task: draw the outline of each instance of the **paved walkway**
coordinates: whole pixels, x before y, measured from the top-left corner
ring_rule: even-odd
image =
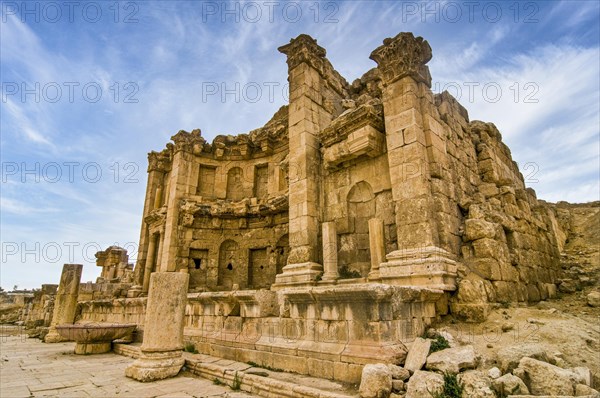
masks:
[[[111,353],[95,355],[73,355],[74,343],[66,343],[46,344],[37,339],[28,339],[26,335],[8,336],[0,334],[0,398],[9,398],[47,396],[58,397],[100,397],[104,398],[121,397],[134,397],[138,398],[153,397],[207,397],[248,398],[254,396],[241,392],[235,392],[226,386],[215,385],[212,381],[196,377],[189,373],[184,372],[174,378],[148,383],[141,383],[124,376],[125,367],[134,361],[133,359]]]

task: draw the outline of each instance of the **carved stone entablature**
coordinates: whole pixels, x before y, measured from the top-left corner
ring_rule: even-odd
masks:
[[[160,152],[153,151],[148,154],[148,172],[155,171],[160,171],[164,173],[170,171],[172,164],[171,151],[167,148]]]
[[[370,55],[370,59],[374,60],[381,71],[382,78],[385,84],[390,84],[399,79],[406,76],[411,76],[416,80],[424,83],[431,87],[431,76],[429,70],[426,64],[432,57],[432,51],[427,41],[420,37],[415,38],[413,34],[409,32],[402,32],[393,38],[387,38],[383,41],[383,45],[374,50]]]
[[[333,121],[331,125],[322,132],[321,137],[323,157],[327,168],[334,168],[345,162],[364,156],[371,157],[375,157],[380,155],[384,152],[385,144],[384,124],[381,112],[381,106],[364,105],[357,108],[350,109]]]
[[[201,153],[207,141],[201,136],[201,129],[195,129],[190,133],[184,130],[180,130],[178,133],[171,137],[171,139],[174,143],[174,152],[183,151],[196,154]]]
[[[216,136],[212,143],[194,143],[193,150],[194,155],[221,160],[234,160],[249,159],[255,157],[262,157],[270,155],[281,150],[286,150],[288,145],[288,135],[287,131],[288,117],[288,106],[282,106],[265,126],[251,131],[247,134],[231,135],[220,135]],[[177,138],[181,141],[186,139],[185,133]],[[179,132],[175,137],[179,136]]]
[[[285,194],[277,197],[269,198],[267,201],[259,203],[255,198],[250,199],[248,198],[235,202],[220,200],[213,202],[200,202],[189,199],[182,200],[181,205],[181,213],[184,221],[190,219],[185,217],[186,215],[201,216],[209,216],[215,218],[238,218],[258,216],[268,216],[281,213],[288,211],[288,198]]]
[[[144,219],[144,221],[148,226],[151,232],[157,232],[161,231],[164,227],[165,221],[166,219],[167,207],[165,206],[160,207],[160,208],[152,210]]]

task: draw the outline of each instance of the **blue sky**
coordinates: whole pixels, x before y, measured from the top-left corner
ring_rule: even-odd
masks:
[[[301,33],[309,33],[326,49],[330,62],[350,83],[376,64],[367,57],[384,39],[409,30],[429,41],[434,53],[429,64],[436,93],[447,88],[468,110],[471,118],[496,123],[529,185],[543,200],[581,202],[599,199],[600,13],[598,1],[488,2],[339,1],[265,2],[169,1],[19,2],[3,1],[1,5],[0,37],[2,97],[0,118],[2,171],[1,198],[1,226],[2,256],[0,284],[3,288],[34,288],[43,283],[58,283],[62,263],[84,263],[83,281],[94,280],[100,271],[94,265],[94,253],[114,243],[127,247],[135,258],[146,181],[147,151],[161,149],[178,130],[200,128],[209,140],[220,134],[237,134],[262,126],[280,106],[287,102],[285,57],[276,49]]]

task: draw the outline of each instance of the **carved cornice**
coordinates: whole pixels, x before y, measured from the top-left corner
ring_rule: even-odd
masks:
[[[272,197],[263,202],[255,202],[248,198],[235,202],[220,200],[208,202],[200,202],[190,199],[183,199],[180,206],[181,214],[185,216],[207,216],[217,218],[240,218],[262,216],[269,216],[288,211],[289,208],[287,195],[281,195],[276,197]]]
[[[164,151],[158,152],[153,151],[148,154],[148,167],[147,172],[155,171],[166,172],[170,171],[171,167],[171,152],[169,149],[165,149]]]
[[[144,219],[150,230],[154,231],[161,228],[164,224],[166,219],[167,207],[165,206],[160,207],[160,208],[152,210]]]
[[[171,139],[174,143],[174,149],[175,153],[180,151],[184,151],[190,153],[198,154],[202,151],[206,141],[201,135],[201,129],[195,129],[190,133],[184,130],[180,130],[178,133],[171,137]]]
[[[317,44],[317,40],[306,34],[301,34],[296,38],[290,40],[290,43],[278,48],[278,51],[288,56],[287,61],[289,70],[291,70],[302,63],[306,62],[321,72],[324,70],[324,62],[326,54],[326,50]]]
[[[380,70],[384,84],[390,84],[403,77],[408,76],[431,87],[431,76],[428,68],[426,64],[432,57],[432,51],[427,41],[420,37],[415,38],[413,34],[409,32],[402,32],[393,38],[387,38],[383,41],[383,45],[374,50],[369,57],[376,62]]]

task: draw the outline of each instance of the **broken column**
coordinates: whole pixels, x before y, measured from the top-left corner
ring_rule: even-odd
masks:
[[[83,264],[64,264],[58,289],[55,300],[52,319],[49,331],[44,340],[46,343],[56,343],[66,339],[59,335],[56,329],[56,325],[69,324],[74,323],[77,304],[77,300]]]
[[[125,376],[144,382],[168,378],[177,375],[184,363],[182,355],[183,343],[183,334],[185,311],[189,279],[189,274],[181,272],[156,272],[151,274],[150,287],[144,325],[144,334],[140,357],[132,364],[125,369]]]

